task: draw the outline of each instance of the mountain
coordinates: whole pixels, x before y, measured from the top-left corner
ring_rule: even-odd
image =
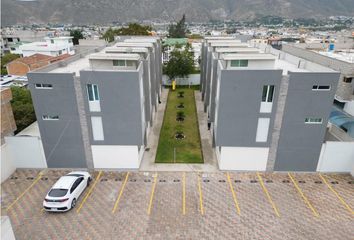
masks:
[[[85,24],[135,21],[148,20],[178,20],[185,13],[188,21],[201,21],[231,19],[236,20],[252,19],[256,16],[263,16],[270,15],[294,18],[319,18],[334,15],[339,15],[354,16],[354,0],[244,0],[1,0],[1,20],[3,26],[21,23],[64,23]]]

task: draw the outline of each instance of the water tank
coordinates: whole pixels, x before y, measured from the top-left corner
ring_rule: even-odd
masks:
[[[334,51],[335,45],[334,47],[334,43],[330,43],[329,46],[328,51]]]

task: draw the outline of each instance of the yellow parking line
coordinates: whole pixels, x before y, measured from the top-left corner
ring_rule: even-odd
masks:
[[[229,173],[227,173],[227,177],[229,184],[232,195],[234,202],[238,215],[240,215],[240,209],[237,199],[236,194],[232,185],[232,184]]]
[[[182,184],[182,212],[184,216],[186,213],[186,182],[185,173],[183,173]]]
[[[157,178],[158,174],[156,173],[155,172],[154,181],[151,192],[149,205],[147,210],[147,214],[149,215],[151,214],[151,210],[154,196],[154,194],[157,182]]]
[[[100,171],[94,182],[89,190],[85,196],[78,209],[77,208],[77,213],[81,212],[80,211],[87,199],[90,195],[95,187],[102,174],[102,171]]]
[[[351,208],[344,200],[334,189],[332,186],[330,186],[324,176],[321,175],[323,174],[319,174],[320,177],[327,186],[336,196],[348,211],[352,214],[354,214],[353,208],[352,210]]]
[[[314,215],[314,216],[319,217],[319,213],[317,211],[311,204],[300,188],[297,184],[293,176],[289,173],[288,174],[288,175],[293,183],[298,192],[303,199],[304,201],[312,211]]]
[[[37,177],[30,186],[21,193],[20,196],[17,197],[6,209],[6,211],[9,211],[23,196],[37,183],[42,176],[43,175],[42,172],[40,172]]]
[[[116,213],[115,212],[118,207],[119,202],[124,190],[126,184],[130,173],[128,171],[125,178],[125,179],[122,186],[120,190],[120,192],[116,201],[114,207],[112,211],[112,213]]]
[[[199,194],[200,210],[201,214],[204,215],[204,211],[203,202],[202,190],[201,186],[200,177],[198,173],[198,186]]]
[[[275,214],[279,217],[280,217],[279,211],[278,210],[269,193],[263,182],[261,175],[257,172],[257,175],[261,185],[268,199],[274,210]]]

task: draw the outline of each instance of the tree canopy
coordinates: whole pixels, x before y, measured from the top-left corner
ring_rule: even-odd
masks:
[[[74,30],[70,30],[70,36],[74,37],[73,38],[73,44],[75,45],[79,45],[79,39],[84,39],[84,37],[81,30],[76,29]]]
[[[6,65],[5,67],[5,65],[14,60],[20,57],[21,56],[17,54],[13,54],[9,53],[10,54],[1,55],[1,75],[7,75]]]
[[[185,17],[185,13],[182,18],[176,25],[172,24],[169,27],[169,37],[172,38],[185,38],[186,36],[187,28],[186,30]]]
[[[152,32],[152,28],[151,26],[141,25],[137,23],[131,23],[127,26],[129,27],[123,27],[118,29],[114,29],[110,28],[103,34],[103,38],[108,42],[113,42],[115,36],[124,35],[150,35],[151,30]]]
[[[174,79],[176,77],[186,77],[190,74],[194,72],[194,54],[191,49],[191,45],[189,43],[183,47],[185,48],[183,50],[182,47],[178,46],[171,52],[170,58],[167,64],[164,68],[164,72],[170,79]]]
[[[18,87],[11,87],[11,88],[13,99],[11,100],[11,104],[16,124],[17,128],[16,133],[20,132],[35,121],[36,121],[36,118],[33,105],[31,96],[30,91],[29,89]]]

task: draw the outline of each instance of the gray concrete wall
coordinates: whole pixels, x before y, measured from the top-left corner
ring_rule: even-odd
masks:
[[[209,117],[208,115],[210,123],[215,121],[215,102],[216,94],[217,82],[218,74],[217,76],[218,70],[218,61],[217,59],[213,59],[212,62],[212,66],[213,70],[212,71],[211,82],[210,91],[210,95],[208,98],[209,101],[208,102],[206,107],[209,107],[209,113],[208,111]]]
[[[288,89],[278,145],[274,170],[279,171],[315,171],[317,166],[318,160],[325,134],[329,115],[331,110],[339,76],[339,73],[290,73]],[[322,124],[305,124],[305,117],[318,117],[323,119]],[[331,91],[312,91],[312,85],[331,85]]]
[[[80,72],[82,90],[84,94],[86,112],[91,145],[136,145],[140,146],[144,144],[144,137],[142,134],[142,114],[140,94],[140,87],[139,78],[142,73],[136,72],[104,71],[92,71],[84,70]],[[88,83],[93,84],[97,84],[99,89],[101,112],[90,112],[88,104],[86,86]],[[101,116],[102,120],[104,135],[104,141],[94,141],[92,135],[91,116]]]
[[[276,104],[278,96],[282,70],[221,70],[218,106],[218,115],[216,130],[217,134],[216,139],[216,145],[219,146],[258,147],[269,147],[276,109]],[[263,85],[275,85],[275,91],[273,101],[273,108],[272,113],[260,113],[260,106],[262,98]],[[268,142],[256,142],[256,136],[258,120],[261,117],[268,117],[271,119],[269,129],[268,138]]]
[[[73,74],[69,73],[28,73],[29,85],[31,92],[44,150],[48,167],[53,168],[83,168],[87,167],[81,130],[80,122],[75,91]],[[47,83],[53,85],[53,89],[37,89],[34,87],[36,83]],[[43,120],[42,115],[58,115],[60,120]]]

